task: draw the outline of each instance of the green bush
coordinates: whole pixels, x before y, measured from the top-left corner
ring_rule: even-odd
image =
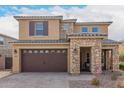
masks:
[[[120,63],[119,65],[119,69],[124,71],[124,63]]]
[[[100,84],[100,80],[96,78],[94,78],[93,80],[92,78],[91,84],[97,86],[101,85]]]

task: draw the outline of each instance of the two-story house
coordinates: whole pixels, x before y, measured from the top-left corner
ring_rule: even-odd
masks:
[[[90,72],[93,73],[102,73],[102,71],[106,70],[110,70],[114,71],[118,70],[118,65],[117,65],[119,60],[118,51],[118,42],[108,39],[108,26],[113,22],[76,22],[76,19],[70,19],[64,20],[62,16],[14,16],[14,17],[19,23],[19,40],[15,42],[11,42],[13,43],[13,73],[26,72],[67,72],[73,74],[79,74],[84,71]]]
[[[12,68],[12,44],[8,43],[11,42],[18,40],[14,38],[0,33],[0,70],[6,70],[7,68],[7,70]]]

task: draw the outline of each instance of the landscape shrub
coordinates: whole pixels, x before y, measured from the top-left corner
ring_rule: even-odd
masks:
[[[120,63],[119,65],[119,69],[124,71],[124,63]]]
[[[93,78],[91,82],[92,85],[99,86],[100,84],[100,80],[97,78]]]

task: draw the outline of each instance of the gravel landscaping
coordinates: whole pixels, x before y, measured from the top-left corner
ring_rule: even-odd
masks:
[[[69,86],[72,88],[117,88],[117,80],[111,80],[111,77],[112,73],[107,73],[103,74],[96,78],[99,78],[100,82],[100,85],[98,86],[93,85],[92,86],[91,81],[85,80],[81,81],[83,80],[76,80],[78,81],[70,80],[69,82]]]

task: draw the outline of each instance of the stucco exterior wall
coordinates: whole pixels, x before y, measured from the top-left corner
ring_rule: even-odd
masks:
[[[87,27],[89,32],[92,32],[92,27],[98,27],[100,32],[100,33],[104,33],[108,34],[108,25],[74,25],[74,31],[75,33],[80,32],[81,32],[81,28],[83,27]]]
[[[38,39],[43,40],[58,40],[59,39],[60,27],[60,21],[58,20],[19,20],[19,40],[40,40]],[[32,21],[48,21],[48,36],[29,36],[29,22]]]

